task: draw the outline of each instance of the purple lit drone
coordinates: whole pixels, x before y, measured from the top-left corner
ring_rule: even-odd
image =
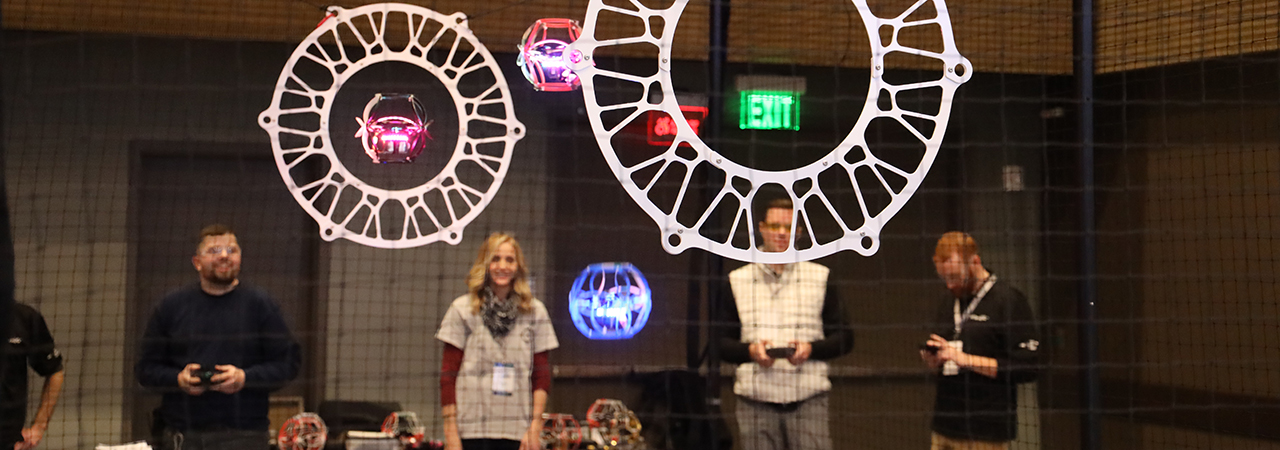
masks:
[[[538,20],[526,30],[521,40],[520,51],[517,62],[526,78],[538,91],[571,91],[579,88],[581,84],[579,77],[568,66],[564,53],[569,44],[577,40],[583,30],[578,22],[571,19],[544,18]],[[580,58],[578,54],[569,54],[569,59]]]
[[[652,309],[652,296],[649,286],[642,273],[630,263],[596,263],[585,268],[573,283],[569,298],[569,307],[572,320],[581,333],[589,339],[604,340],[630,339],[644,327]]]
[[[376,163],[409,163],[422,153],[428,142],[432,138],[427,128],[432,121],[427,120],[424,108],[413,94],[375,94],[364,109],[363,118],[356,117],[360,127],[355,137],[359,138],[368,156]]]

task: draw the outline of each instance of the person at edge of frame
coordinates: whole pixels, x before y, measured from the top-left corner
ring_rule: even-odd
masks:
[[[47,433],[49,423],[61,392],[64,379],[63,356],[57,349],[52,335],[45,320],[39,311],[25,304],[14,303],[10,311],[11,321],[6,341],[0,349],[0,393],[0,450],[27,450],[37,448]],[[41,393],[41,400],[33,422],[27,427],[25,423],[28,403],[28,367],[45,379]]]

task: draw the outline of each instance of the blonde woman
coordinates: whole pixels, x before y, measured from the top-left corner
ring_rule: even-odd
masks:
[[[528,282],[528,268],[519,244],[512,235],[494,232],[482,245],[467,279],[468,293],[454,300],[446,313],[436,337],[444,343],[441,378],[441,400],[447,450],[533,450],[541,448],[539,438],[550,379],[548,351],[559,347],[544,304],[533,297]]]

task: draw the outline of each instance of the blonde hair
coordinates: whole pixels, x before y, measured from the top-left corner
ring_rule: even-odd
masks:
[[[938,240],[933,258],[935,262],[942,262],[948,260],[952,254],[958,254],[962,260],[968,260],[974,255],[978,255],[978,247],[975,240],[969,234],[958,231],[953,231],[943,234]]]
[[[507,243],[511,244],[515,253],[517,268],[512,284],[512,291],[519,297],[518,306],[520,311],[526,313],[532,310],[533,297],[528,280],[528,270],[522,250],[516,239],[508,233],[497,232],[490,235],[480,247],[475,262],[471,268],[467,280],[468,289],[471,296],[472,313],[476,313],[480,311],[483,300],[483,291],[488,283],[488,267],[499,247]]]

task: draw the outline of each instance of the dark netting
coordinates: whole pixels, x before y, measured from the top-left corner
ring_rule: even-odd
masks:
[[[3,161],[17,300],[41,312],[63,358],[61,393],[39,449],[74,449],[164,437],[154,414],[167,388],[142,387],[135,372],[149,318],[163,297],[199,281],[192,259],[205,224],[233,227],[244,257],[240,280],[271,295],[301,349],[298,376],[270,394],[270,437],[295,413],[317,412],[337,449],[346,430],[378,430],[392,411],[402,432],[443,440],[441,329],[490,233],[511,232],[523,249],[532,294],[544,304],[559,347],[550,351],[548,426],[557,436],[623,448],[785,448],[758,434],[774,419],[808,411],[783,434],[823,443],[824,423],[833,448],[928,448],[938,432],[1010,438],[1011,448],[1279,449],[1280,356],[1276,226],[1280,205],[1280,8],[1275,1],[1133,1],[1087,2],[894,0],[588,0],[413,1],[439,16],[374,11],[345,26],[339,11],[312,1],[43,0],[3,2]],[[982,266],[1025,295],[1029,316],[1014,316],[965,349],[1002,348],[1039,354],[1033,365],[1002,358],[995,390],[976,395],[922,364],[920,347],[934,330],[951,330],[953,298],[933,261],[939,236],[956,229],[975,238]],[[517,55],[533,42],[545,53],[576,49],[537,39],[569,36],[556,21],[542,34],[525,31],[547,17],[585,24],[595,50],[569,64],[587,74],[586,89],[536,91],[518,65],[557,64]],[[537,365],[530,355],[462,364],[454,394],[463,405],[507,388],[490,383],[494,363],[513,363],[514,381]],[[751,361],[745,341],[812,342],[827,374],[786,363],[765,370]],[[777,285],[740,259],[768,250],[768,229],[795,238],[789,263],[821,255]],[[521,421],[525,410],[495,408],[480,416],[461,410],[455,420],[466,429]],[[25,426],[37,420],[46,380],[32,364]],[[791,197],[796,213],[790,226],[769,219],[770,200]],[[545,348],[544,336],[516,325],[517,344]],[[938,423],[934,409],[967,410]],[[991,300],[1015,304],[1012,291],[997,290]],[[1038,375],[1026,384],[1008,368]],[[480,318],[468,332],[491,333]],[[972,365],[961,377],[983,377]],[[1038,335],[1012,334],[1031,325]]]

